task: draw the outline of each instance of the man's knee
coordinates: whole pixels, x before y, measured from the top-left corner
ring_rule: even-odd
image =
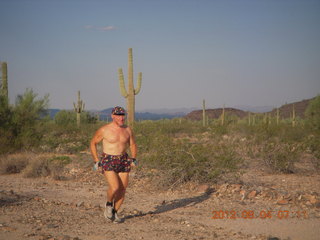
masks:
[[[121,187],[120,189],[120,186],[116,185],[118,186],[109,186],[109,190],[110,189],[112,193],[116,193],[120,191]]]

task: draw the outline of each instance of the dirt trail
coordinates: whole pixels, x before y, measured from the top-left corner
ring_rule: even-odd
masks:
[[[32,179],[24,178],[19,174],[0,176],[0,239],[26,239],[35,240],[46,239],[57,240],[80,239],[84,240],[121,239],[233,239],[268,239],[313,240],[319,239],[320,233],[319,175],[272,175],[243,175],[243,185],[231,184],[191,186],[191,185],[180,187],[174,191],[155,191],[148,180],[132,174],[122,212],[125,217],[125,222],[121,224],[109,223],[103,216],[103,207],[105,196],[106,186],[103,178],[93,171],[77,168],[72,170],[74,178],[64,181],[56,181],[49,178]],[[256,185],[251,183],[251,178],[255,178]],[[250,218],[253,211],[255,219]],[[264,214],[270,213],[267,218]]]

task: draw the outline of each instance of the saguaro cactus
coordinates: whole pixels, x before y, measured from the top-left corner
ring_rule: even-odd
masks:
[[[203,117],[202,115],[203,119],[203,125],[205,128],[206,124],[206,119],[207,121],[206,116],[206,111],[205,104],[205,100],[203,100],[203,108],[202,113]]]
[[[277,125],[279,125],[280,119],[280,112],[279,108],[277,108],[276,113],[276,121]]]
[[[6,100],[8,104],[8,82],[7,67],[7,63],[5,62],[1,62],[2,81],[1,88],[1,96],[3,96]]]
[[[84,110],[85,105],[81,99],[80,96],[80,91],[78,91],[78,99],[77,104],[75,103],[73,103],[75,112],[76,112],[77,120],[77,126],[80,127],[81,118],[81,114]]]
[[[223,105],[222,113],[220,117],[221,119],[221,125],[223,126],[225,122],[225,105]]]
[[[296,120],[295,107],[293,103],[292,114],[292,127],[295,127],[296,125]]]
[[[128,53],[128,86],[126,91],[123,73],[122,68],[119,68],[118,71],[120,87],[121,95],[125,98],[127,99],[127,115],[128,125],[133,128],[133,125],[135,117],[135,95],[136,95],[140,92],[142,79],[142,74],[140,71],[138,74],[137,88],[134,88],[133,77],[133,65],[132,48],[129,48]]]

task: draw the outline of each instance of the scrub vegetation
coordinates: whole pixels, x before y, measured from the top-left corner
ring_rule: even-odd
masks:
[[[312,159],[315,169],[320,170],[320,111],[320,95],[309,103],[305,119],[299,119],[293,127],[290,119],[279,122],[274,121],[256,120],[254,125],[245,120],[226,115],[223,126],[220,119],[208,121],[204,126],[203,121],[193,121],[185,119],[178,119],[136,122],[134,127],[139,153],[140,164],[135,174],[146,175],[157,181],[158,185],[168,188],[191,181],[200,183],[220,181],[224,180],[237,181],[237,176],[245,169],[248,162],[254,161],[271,172],[288,174],[296,172],[295,164],[307,156]],[[87,112],[81,112],[81,128],[77,127],[76,113],[71,111],[61,111],[52,119],[45,115],[49,100],[48,95],[40,99],[32,90],[28,89],[23,95],[18,96],[14,105],[7,105],[4,98],[0,97],[0,142],[1,146],[0,173],[4,174],[23,173],[25,177],[36,177],[51,176],[57,179],[62,179],[64,169],[73,161],[84,158],[76,157],[84,153],[88,154],[86,161],[88,167],[90,162],[89,143],[95,131],[107,122],[96,121],[98,120]]]

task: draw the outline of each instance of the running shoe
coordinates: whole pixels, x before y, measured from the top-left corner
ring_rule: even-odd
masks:
[[[114,218],[113,222],[116,223],[121,223],[125,220],[124,219],[120,217],[116,211],[114,213]]]
[[[105,207],[106,207],[104,211],[104,215],[106,219],[113,220],[114,218],[114,211],[113,207],[108,205],[109,206],[105,205]]]

